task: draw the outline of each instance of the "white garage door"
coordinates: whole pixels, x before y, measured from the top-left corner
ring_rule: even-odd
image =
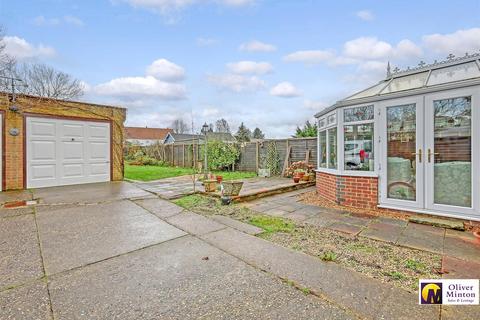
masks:
[[[110,123],[100,122],[69,120],[50,118],[27,117],[26,124],[26,160],[27,188],[33,188],[110,181]]]

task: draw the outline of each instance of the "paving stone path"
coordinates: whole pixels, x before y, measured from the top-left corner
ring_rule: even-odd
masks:
[[[299,201],[297,195],[304,192],[309,192],[315,190],[311,188],[291,193],[283,194],[256,200],[244,205],[255,211],[274,216],[279,216],[349,234],[353,236],[363,237],[407,247],[439,254],[443,256],[442,266],[444,271],[448,271],[445,276],[457,275],[457,277],[480,278],[480,246],[472,233],[413,223],[393,218],[364,215],[357,215],[351,212],[305,204]]]

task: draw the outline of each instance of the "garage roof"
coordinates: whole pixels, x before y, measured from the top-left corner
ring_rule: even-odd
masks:
[[[445,61],[439,62],[435,60],[431,65],[421,61],[417,67],[404,70],[396,68],[391,72],[389,64],[387,68],[387,77],[375,85],[354,94],[344,99],[339,101],[332,106],[314,115],[319,117],[339,107],[371,102],[390,98],[436,91],[455,87],[480,84],[480,53],[473,54],[465,54],[465,56],[457,58],[453,55],[449,55]]]

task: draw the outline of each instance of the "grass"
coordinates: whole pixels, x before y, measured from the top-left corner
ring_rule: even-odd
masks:
[[[274,233],[279,232],[288,233],[294,231],[295,225],[293,222],[287,221],[281,218],[261,215],[255,215],[250,218],[248,222],[251,224],[264,229],[266,233]]]
[[[173,177],[192,174],[193,172],[191,168],[174,167],[166,166],[135,166],[125,163],[125,178],[133,180],[145,181],[149,181],[156,180]],[[217,171],[212,172],[217,175],[222,175],[224,180],[233,180],[249,178],[257,176],[255,172],[237,172]]]
[[[208,205],[211,205],[211,199],[209,199],[203,196],[194,194],[194,195],[185,196],[175,200],[173,202],[178,205],[186,209],[191,209],[197,207],[204,207]]]
[[[419,273],[424,271],[426,269],[426,265],[423,263],[413,259],[407,259],[405,263],[405,267],[414,271],[419,272]]]
[[[328,252],[324,252],[320,257],[321,260],[326,261],[335,261],[337,259],[337,255],[332,251],[326,251]]]
[[[401,273],[396,271],[392,271],[392,272],[387,273],[388,276],[395,280],[402,280],[406,278],[406,276],[405,275]]]
[[[366,253],[373,253],[377,251],[374,247],[361,243],[354,243],[347,245],[348,250],[349,249],[358,251]]]

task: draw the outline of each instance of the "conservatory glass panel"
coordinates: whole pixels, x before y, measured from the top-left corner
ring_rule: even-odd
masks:
[[[367,124],[347,125],[344,126],[344,164],[345,170],[372,171],[374,170],[374,155],[373,144],[374,146],[373,135],[374,127],[373,123],[365,123]]]
[[[368,105],[370,106],[364,106],[352,108],[344,109],[344,122],[351,122],[362,121],[373,120],[374,118],[374,109],[373,105]]]
[[[333,169],[337,169],[337,129],[336,127],[328,130],[328,147],[329,151],[328,164],[328,168]]]
[[[326,131],[322,131],[319,133],[320,155],[320,161],[319,166],[322,168],[326,168],[327,166],[327,150],[326,141],[327,143],[326,135]]]
[[[382,82],[372,87],[358,93],[346,99],[346,100],[350,100],[374,96],[380,93],[381,89],[385,86],[386,82]]]
[[[428,72],[423,72],[401,77],[394,78],[384,90],[382,90],[381,94],[392,93],[394,92],[408,90],[418,88],[423,86],[428,76]]]
[[[416,121],[416,104],[410,104],[408,105],[387,107],[387,186],[388,190],[387,197],[392,199],[396,199],[414,201],[416,200]]]
[[[475,61],[471,62],[452,66],[435,70],[432,71],[429,79],[427,85],[429,86],[441,84],[450,82],[463,80],[478,77],[480,77],[480,70],[478,66]]]
[[[471,160],[472,162],[471,111],[471,97],[462,97],[460,98],[446,99],[434,101],[434,151],[433,155],[434,169],[434,203],[439,204],[467,207],[471,207],[472,195]]]
[[[322,128],[326,126],[326,120],[327,119],[323,118],[319,120],[319,128]]]
[[[327,118],[327,125],[335,124],[336,122],[336,115],[334,114],[330,115]]]

